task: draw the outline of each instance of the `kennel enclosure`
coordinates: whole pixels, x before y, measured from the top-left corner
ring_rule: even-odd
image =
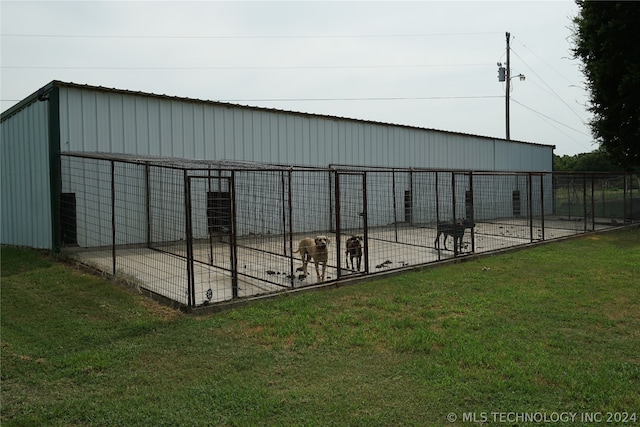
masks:
[[[66,153],[61,156],[61,223],[63,252],[110,275],[126,279],[149,292],[184,307],[190,308],[316,285],[318,281],[311,262],[308,277],[303,276],[297,251],[300,238],[324,235],[330,238],[327,282],[420,266],[456,257],[508,248],[632,223],[640,217],[637,174],[559,174],[536,172],[506,172],[458,171],[394,168],[369,168],[341,165],[324,168],[241,162],[219,162],[109,154]],[[362,269],[347,267],[346,240],[354,235],[363,237]],[[438,235],[439,224],[456,224],[464,219],[473,224],[460,237],[461,245],[453,244],[453,235]]]

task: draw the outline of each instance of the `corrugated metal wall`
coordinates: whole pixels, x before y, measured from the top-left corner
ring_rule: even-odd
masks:
[[[104,152],[153,155],[191,159],[222,160],[237,160],[327,167],[330,163],[375,166],[513,171],[552,170],[552,147],[512,142],[482,137],[368,122],[195,101],[182,100],[82,87],[62,87],[61,92],[61,151]]]
[[[504,140],[363,121],[166,97],[57,82],[53,82],[46,87],[59,87],[60,103],[60,152],[99,152],[150,155],[189,159],[232,160],[327,167],[332,164],[372,166],[507,171],[551,171],[553,147],[540,145],[509,142]],[[25,102],[19,111],[2,121],[2,178],[1,185],[2,243],[45,248],[53,248],[52,233],[48,109],[50,102]],[[72,186],[87,184],[62,182],[67,192]],[[407,191],[399,181],[399,195]]]
[[[0,158],[1,179],[0,184],[0,194],[1,240],[3,244],[26,246],[37,248],[52,248],[52,233],[48,131],[48,102],[34,102],[1,123]]]

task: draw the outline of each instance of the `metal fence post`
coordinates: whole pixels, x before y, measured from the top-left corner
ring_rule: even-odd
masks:
[[[583,222],[584,224],[583,231],[586,232],[588,231],[587,226],[587,208],[586,191],[586,187],[587,175],[586,173],[582,175],[583,187]],[[593,183],[593,179],[592,177],[592,181]]]
[[[590,217],[591,215],[591,231],[595,231],[595,191],[594,187],[595,187],[593,174],[591,177],[591,207],[590,205],[591,212]]]
[[[282,218],[283,242],[282,240],[283,246],[283,254],[287,255],[287,240],[286,219],[286,202],[285,197],[286,185],[285,180],[284,171],[280,171],[281,185],[281,194]]]
[[[545,175],[544,173],[540,175],[540,198],[541,220],[541,240],[545,241],[545,219],[544,190],[544,181]]]
[[[398,228],[397,205],[397,199],[396,201],[397,196],[396,189],[395,170],[393,170],[392,173],[392,195],[393,205],[392,203],[393,209],[393,216],[394,222],[393,220],[395,236],[395,241],[398,242]]]
[[[336,239],[337,261],[337,276],[339,280],[341,276],[340,258],[341,260],[340,251],[341,224],[340,217],[341,212],[340,205],[340,180],[339,178],[340,174],[335,170],[328,173],[335,175],[334,179],[335,185],[335,227]]]
[[[456,172],[451,172],[452,195],[452,218],[453,228],[455,231],[457,218],[456,217]],[[455,239],[455,232],[454,235],[454,257],[458,256],[458,250],[457,245]]]
[[[414,169],[410,167],[409,172],[409,210],[408,208],[409,215],[409,219],[408,223],[411,225],[415,224],[414,223]]]
[[[115,193],[115,161],[111,159],[110,163],[111,175],[111,199],[112,235],[112,268],[113,276],[117,275],[116,274],[116,228]]]
[[[293,210],[292,193],[292,171],[290,167],[287,173],[287,180],[285,181],[284,171],[282,172],[283,188],[283,222],[284,220],[283,229],[284,235],[289,234],[288,242],[289,252],[287,253],[285,245],[285,255],[289,255],[290,265],[290,280],[292,289],[295,285],[295,277],[293,253],[293,233],[292,214]],[[284,190],[285,186],[287,187],[287,192],[286,203],[285,198]],[[287,231],[287,212],[288,214],[288,225],[289,229]],[[285,209],[285,202],[287,207]],[[285,185],[286,182],[288,185]]]
[[[184,192],[185,214],[185,224],[187,264],[187,283],[188,305],[190,307],[195,307],[195,289],[194,266],[193,246],[191,202],[190,178],[186,169],[183,170],[184,182]]]
[[[231,242],[230,253],[230,257],[232,277],[232,298],[235,299],[239,297],[238,276],[238,266],[237,243],[237,221],[236,200],[235,177],[235,172],[233,169],[230,174],[230,179],[229,184],[230,188],[231,208],[231,218],[230,223],[231,233],[230,238]]]
[[[634,193],[633,188],[634,174],[629,174],[630,186],[629,192],[630,192],[629,198],[630,200],[630,211],[629,213],[630,217],[630,221],[633,222],[634,216]],[[636,177],[639,181],[640,181],[640,177]],[[640,188],[635,192],[640,191]]]
[[[363,229],[364,249],[363,253],[364,257],[364,268],[365,274],[369,272],[368,239],[368,210],[367,187],[367,172],[365,171],[362,176],[363,198]]]
[[[151,197],[150,174],[150,166],[147,160],[144,165],[145,183],[145,206],[146,226],[146,247],[149,248],[151,247],[151,236],[152,232],[151,223],[151,203],[150,199]]]
[[[466,216],[467,221],[470,221],[473,226],[470,231],[471,235],[471,251],[475,253],[475,214],[473,204],[474,206],[474,200],[473,177],[473,172],[469,172],[469,200],[468,198],[469,205],[465,206]]]
[[[530,240],[531,244],[534,240],[533,231],[533,205],[532,182],[532,173],[527,173],[527,207],[529,222]]]
[[[437,230],[440,222],[439,211],[439,172],[435,171],[435,197],[436,219],[436,230]],[[440,261],[441,259],[441,253],[439,243],[438,241],[437,260]],[[437,238],[439,239],[439,235]]]

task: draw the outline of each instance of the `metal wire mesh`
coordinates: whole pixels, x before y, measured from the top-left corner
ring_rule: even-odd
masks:
[[[508,173],[350,167],[314,168],[234,162],[187,161],[132,156],[73,154],[61,154],[58,241],[64,251],[84,262],[187,308],[317,284],[324,268],[324,282],[419,265],[627,224],[640,219],[639,176],[630,174]],[[324,235],[329,242],[327,253],[310,258],[306,276],[302,270],[301,240]]]

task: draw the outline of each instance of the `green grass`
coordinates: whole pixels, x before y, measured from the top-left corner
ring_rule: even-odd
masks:
[[[640,229],[594,235],[330,290],[283,297],[216,314],[198,317],[181,314],[37,251],[2,247],[1,318],[2,397],[1,422],[3,426],[57,425],[62,426],[299,425],[463,425],[463,413],[524,412],[636,412],[637,422],[606,425],[640,424]],[[460,418],[452,424],[445,417],[452,412]]]

